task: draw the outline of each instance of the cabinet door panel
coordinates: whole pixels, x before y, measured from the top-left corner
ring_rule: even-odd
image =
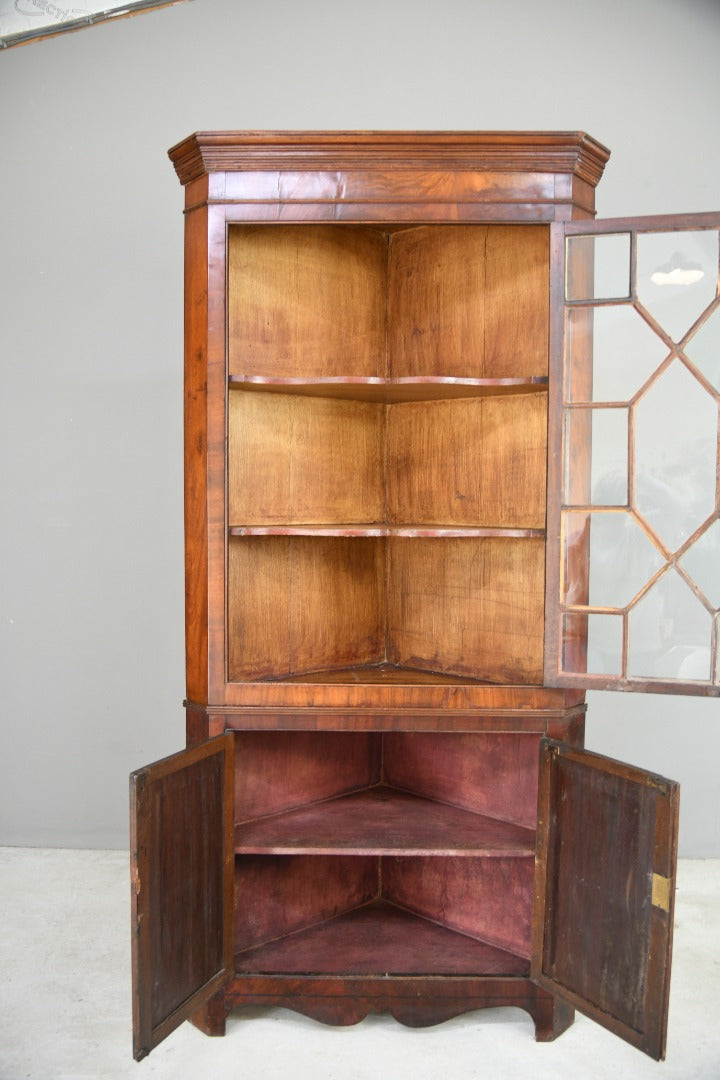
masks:
[[[133,1013],[134,1056],[139,1060],[209,999],[227,981],[232,971],[233,837],[233,735],[225,735],[134,772],[130,778]]]
[[[551,472],[548,496],[548,548],[546,614],[546,683],[602,689],[628,689],[720,695],[720,295],[717,287],[720,258],[720,213],[679,217],[569,223],[553,226],[550,421]]]
[[[535,981],[654,1058],[663,1058],[665,1050],[673,920],[679,798],[678,784],[612,760],[549,740],[542,740],[533,935],[532,977]]]

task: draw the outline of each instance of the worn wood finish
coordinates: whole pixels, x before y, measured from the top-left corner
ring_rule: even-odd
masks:
[[[228,671],[231,680],[254,679],[357,664],[378,662],[384,658],[385,586],[384,556],[382,539],[344,539],[304,537],[259,537],[230,539],[228,555]]]
[[[133,1038],[134,1056],[139,1061],[171,1031],[207,1001],[231,975],[233,855],[232,836],[233,736],[227,735],[134,772],[130,780],[131,814],[131,894],[132,910]]]
[[[386,782],[421,795],[535,830],[537,816],[537,783],[539,734],[479,733],[473,734],[425,733],[389,733],[383,736],[383,775]]]
[[[395,538],[388,541],[389,564],[388,587],[388,658],[398,664],[473,676],[499,682],[542,682],[543,634],[544,544],[535,540],[474,540],[462,539],[408,540]]]
[[[512,857],[447,857],[384,857],[382,871],[383,895],[390,901],[452,929],[468,934],[529,959],[531,950],[531,924],[534,856],[518,854]]]
[[[485,304],[485,357],[484,372],[487,377],[524,377],[548,374],[549,278],[549,233],[545,227],[496,226],[488,229],[486,249],[487,264]]]
[[[547,411],[545,395],[537,394],[390,406],[388,410],[387,433],[387,515],[391,522],[442,523],[450,525],[478,525],[545,530],[545,480],[547,465]]]
[[[525,975],[528,971],[527,959],[442,927],[382,901],[358,909],[289,937],[237,955],[235,959],[236,972],[244,974],[415,975]]]
[[[229,233],[228,320],[228,371],[235,375],[316,376],[355,374],[378,376],[385,375],[385,280],[387,264],[387,238],[381,231],[355,228],[285,226],[274,228],[232,226]]]
[[[534,854],[535,831],[381,785],[363,791],[238,825],[235,831],[236,852],[252,854],[339,854],[478,856],[497,857]]]
[[[536,895],[533,938],[533,976],[550,991],[559,992],[573,1005],[653,1057],[664,1057],[677,840],[678,784],[585,751],[548,741],[542,744]]]
[[[309,803],[316,803],[378,783],[381,775],[381,737],[379,733],[350,734],[343,732],[286,732],[280,738],[276,732],[241,732],[235,734],[236,764],[234,798],[236,824],[260,817],[278,814]]]
[[[380,891],[379,859],[375,856],[313,856],[299,855],[283,856],[243,855],[236,858],[235,891],[235,951],[239,952],[293,934],[376,899]]]
[[[512,1006],[526,1010],[534,1020],[537,1041],[551,1041],[572,1023],[574,1011],[526,978],[515,976],[453,977],[449,978],[400,976],[299,976],[247,975],[234,978],[226,991],[227,1006],[254,1005],[287,1007],[326,1024],[349,1025],[357,1023],[370,1013],[388,1012],[401,1023],[410,1027],[422,1027],[437,1024],[471,1010]]]
[[[230,525],[313,523],[374,523],[385,518],[385,417],[383,407],[363,402],[257,393],[233,393],[229,395],[228,441],[228,517]]]

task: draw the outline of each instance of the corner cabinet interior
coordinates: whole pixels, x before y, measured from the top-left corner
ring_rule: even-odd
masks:
[[[564,335],[557,230],[590,217],[607,150],[581,134],[207,133],[193,136],[169,152],[186,191],[186,540],[187,750],[132,775],[135,1056],[142,1057],[186,1017],[211,1034],[223,1034],[227,1010],[245,1004],[281,1004],[328,1023],[353,1024],[375,1009],[417,1026],[492,1005],[517,1005],[532,1014],[538,1039],[552,1039],[582,1010],[657,1058],[664,1054],[677,828],[677,785],[583,751],[584,686],[594,684],[587,649],[591,552],[586,539],[569,549],[561,471],[565,378],[549,355]],[[588,406],[573,415],[575,492],[591,465]],[[571,505],[582,531],[595,510],[584,497]],[[591,363],[587,332],[575,354]],[[570,619],[569,644],[555,642]]]

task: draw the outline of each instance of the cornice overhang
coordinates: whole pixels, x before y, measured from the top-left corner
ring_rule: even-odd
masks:
[[[210,173],[248,171],[327,171],[397,169],[437,169],[463,171],[539,172],[573,174],[594,187],[599,181],[611,151],[583,132],[315,132],[197,132],[171,148],[168,153],[183,186]]]

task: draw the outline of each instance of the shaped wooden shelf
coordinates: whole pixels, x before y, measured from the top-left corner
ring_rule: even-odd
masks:
[[[380,901],[359,908],[309,928],[237,954],[235,960],[236,974],[300,974],[461,975],[465,974],[528,975],[530,961],[511,952],[441,926],[388,903]]]
[[[372,788],[238,825],[235,830],[235,853],[283,855],[300,854],[331,855],[335,854],[420,855],[509,857],[533,855],[535,850],[535,832],[520,826],[380,785]]]
[[[468,378],[432,376],[380,377],[331,376],[306,379],[298,377],[231,376],[229,380],[229,389],[314,397],[324,397],[387,404],[451,399],[456,398],[514,395],[548,391],[548,376],[496,378]]]

